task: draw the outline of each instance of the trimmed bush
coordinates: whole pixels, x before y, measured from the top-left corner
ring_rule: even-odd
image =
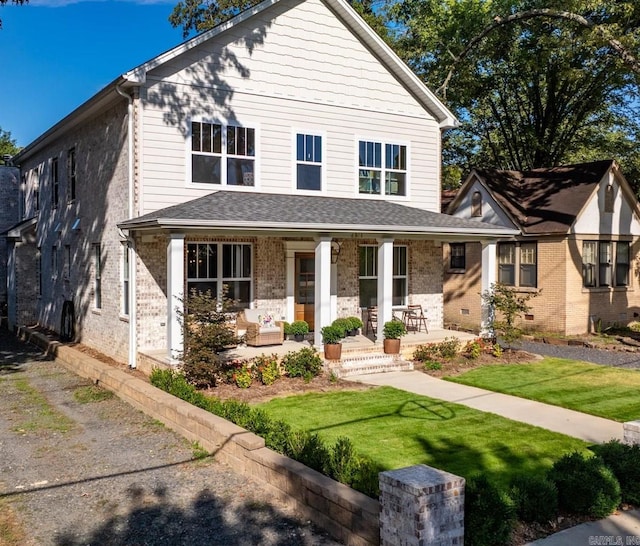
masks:
[[[297,351],[288,352],[282,359],[282,365],[286,374],[290,377],[302,377],[307,382],[320,374],[323,367],[323,361],[315,349],[306,347]]]
[[[219,358],[215,355],[211,355],[211,359],[207,362],[201,361],[185,361],[182,367],[182,371],[187,381],[198,389],[205,389],[216,386],[220,372]]]
[[[337,329],[341,332],[341,338],[344,338],[346,336],[346,332],[351,329],[351,321],[346,318],[338,318],[333,321],[331,325],[332,326]]]
[[[269,356],[264,354],[257,357],[253,360],[252,372],[258,381],[265,385],[272,385],[275,381],[281,377],[280,367],[278,361],[278,356],[274,354]]]
[[[325,471],[327,475],[340,482],[349,485],[353,483],[359,468],[359,461],[352,444],[349,438],[343,437],[339,437],[333,447],[331,448],[330,453],[325,465]]]
[[[640,505],[640,446],[624,444],[617,440],[612,440],[608,442],[600,445],[596,445],[591,448],[604,462],[605,465],[613,472],[620,484],[622,502],[632,504],[637,506]]]
[[[326,446],[318,434],[307,431],[294,431],[289,437],[288,455],[309,467],[320,472],[324,472],[324,465],[329,456],[329,452]]]
[[[483,474],[470,479],[466,482],[465,495],[465,546],[491,546],[508,543],[515,524],[515,511],[513,503],[508,494],[489,481]]]
[[[547,523],[556,517],[558,512],[558,492],[554,483],[544,477],[533,475],[522,475],[514,478],[511,484],[510,495],[514,503],[517,516],[521,521],[530,522]]]
[[[548,475],[549,479],[554,482],[557,488],[560,509],[579,515],[586,515],[598,518],[603,518],[611,514],[617,507],[621,500],[620,484],[611,470],[607,468],[599,457],[586,457],[578,452],[565,455],[555,462]]]

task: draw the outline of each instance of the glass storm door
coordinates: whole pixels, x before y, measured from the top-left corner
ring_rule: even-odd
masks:
[[[305,320],[309,325],[310,332],[314,330],[314,314],[315,292],[315,257],[314,253],[308,254],[297,253],[295,260],[296,267],[295,278],[295,320]]]

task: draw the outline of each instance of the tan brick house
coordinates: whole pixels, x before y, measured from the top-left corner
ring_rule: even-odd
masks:
[[[316,344],[321,344],[319,329],[337,317],[358,314],[363,306],[378,305],[380,329],[396,307],[418,302],[426,308],[433,327],[443,326],[442,243],[448,240],[491,240],[517,233],[513,228],[440,214],[440,166],[441,132],[457,123],[452,114],[343,0],[268,0],[122,75],[20,152],[15,159],[22,173],[23,221],[13,232],[15,294],[20,312],[10,317],[12,326],[33,320],[55,330],[61,329],[64,302],[74,303],[77,339],[135,367],[141,352],[164,351],[168,358],[178,355],[182,342],[178,311],[189,288],[211,289],[217,295],[226,287],[240,306],[263,310],[279,320],[305,319],[314,326]]]
[[[495,267],[496,281],[516,287],[518,291],[537,294],[529,303],[532,311],[524,319],[522,326],[530,330],[577,334],[585,333],[597,325],[625,324],[640,317],[640,290],[638,286],[638,261],[640,226],[638,201],[616,163],[610,160],[522,172],[516,171],[476,170],[471,173],[455,196],[446,196],[445,212],[458,218],[472,219],[518,229],[521,234],[514,240],[497,241]],[[482,244],[468,242],[452,242],[444,246],[444,322],[478,330],[482,319],[477,296],[482,291],[480,281]]]

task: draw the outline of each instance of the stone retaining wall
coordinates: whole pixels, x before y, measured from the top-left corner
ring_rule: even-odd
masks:
[[[236,470],[251,476],[266,485],[278,499],[292,507],[297,513],[311,521],[347,545],[359,546],[379,544],[379,502],[366,496],[266,447],[264,439],[232,423],[183,401],[123,371],[116,369],[70,347],[59,344],[21,327],[18,332],[20,338],[39,346],[74,373],[116,393],[122,399],[190,440],[196,441],[219,460],[228,464]]]

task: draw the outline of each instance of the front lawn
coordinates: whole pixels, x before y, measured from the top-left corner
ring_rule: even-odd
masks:
[[[495,365],[478,368],[454,377],[446,377],[447,380],[555,405],[622,422],[640,419],[640,372],[635,370],[618,369],[605,366],[558,358],[546,358],[540,362],[512,365]]]
[[[326,394],[315,393],[276,399],[259,405],[273,417],[284,420],[296,428],[316,432],[330,444],[341,436],[349,437],[358,452],[369,457],[384,469],[395,469],[422,463],[443,469],[466,478],[479,471],[505,485],[517,473],[541,473],[563,454],[576,450],[587,450],[583,441],[459,405],[437,400],[388,387],[383,387],[361,392],[346,391]]]

